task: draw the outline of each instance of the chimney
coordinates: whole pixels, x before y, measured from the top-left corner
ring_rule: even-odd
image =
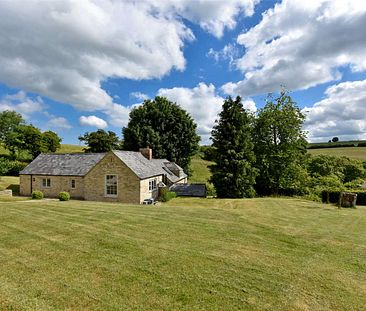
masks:
[[[148,147],[144,148],[140,148],[139,151],[143,156],[149,160],[152,160],[152,149],[151,149]]]

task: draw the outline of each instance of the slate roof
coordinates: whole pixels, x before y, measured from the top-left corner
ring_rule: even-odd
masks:
[[[70,176],[83,176],[87,174],[105,155],[105,153],[70,153],[68,154],[41,154],[34,159],[27,167],[20,172],[20,174],[31,175],[29,174],[40,175],[47,175]]]
[[[187,176],[184,172],[181,178],[177,176],[169,169],[173,163],[174,162],[170,162],[166,159],[152,159],[152,161],[154,164],[155,165],[161,169],[163,174],[166,175],[166,176],[171,183],[175,183],[187,177]],[[181,169],[178,165],[174,163],[175,166],[179,169]]]
[[[200,197],[205,197],[206,195],[206,185],[204,184],[175,184],[170,187],[170,190],[176,192],[177,196],[181,196]]]
[[[71,176],[85,176],[107,153],[80,153],[58,154],[52,153],[54,154],[41,154],[35,159],[24,169],[19,173],[26,175],[36,175]],[[167,168],[167,164],[172,163],[165,159],[153,159],[150,161],[143,156],[140,152],[128,151],[120,151],[116,150],[112,152],[123,162],[141,179],[147,178],[160,175],[166,175],[169,180],[174,183],[186,177],[186,175],[180,178],[179,178]]]
[[[140,179],[143,179],[159,175],[164,174],[162,168],[156,165],[155,161],[150,161],[146,158],[139,152],[129,151],[118,151],[116,150],[112,152],[125,163]]]

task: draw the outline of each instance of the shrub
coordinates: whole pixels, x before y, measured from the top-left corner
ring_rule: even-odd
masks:
[[[216,191],[213,185],[214,184],[208,183],[206,183],[206,196],[209,197],[215,197],[216,195]]]
[[[162,188],[161,191],[160,198],[162,202],[167,202],[176,197],[177,196],[175,192],[169,191],[168,188]]]
[[[58,198],[59,196],[59,200],[62,201],[69,201],[70,199],[70,194],[67,192],[60,192]]]
[[[43,199],[44,195],[42,191],[36,190],[32,192],[32,199]]]

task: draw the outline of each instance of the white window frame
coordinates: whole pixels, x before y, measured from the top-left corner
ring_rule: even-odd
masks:
[[[157,180],[156,178],[154,179],[149,180],[149,192],[152,192],[156,190],[157,188]]]
[[[42,188],[51,188],[51,179],[49,178],[42,178]]]
[[[118,195],[118,175],[114,174],[107,174],[109,175],[105,175],[105,197],[117,197]],[[112,185],[108,185],[108,177],[110,176],[114,176],[116,179],[116,194],[108,194],[107,187],[110,186],[114,186]]]
[[[71,179],[70,184],[70,188],[72,189],[76,189],[76,180],[75,179]]]

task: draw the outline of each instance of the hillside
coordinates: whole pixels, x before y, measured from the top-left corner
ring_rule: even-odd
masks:
[[[340,147],[338,148],[328,148],[312,149],[308,149],[308,152],[313,155],[323,155],[340,156],[344,156],[355,159],[364,160],[366,161],[366,147]]]

